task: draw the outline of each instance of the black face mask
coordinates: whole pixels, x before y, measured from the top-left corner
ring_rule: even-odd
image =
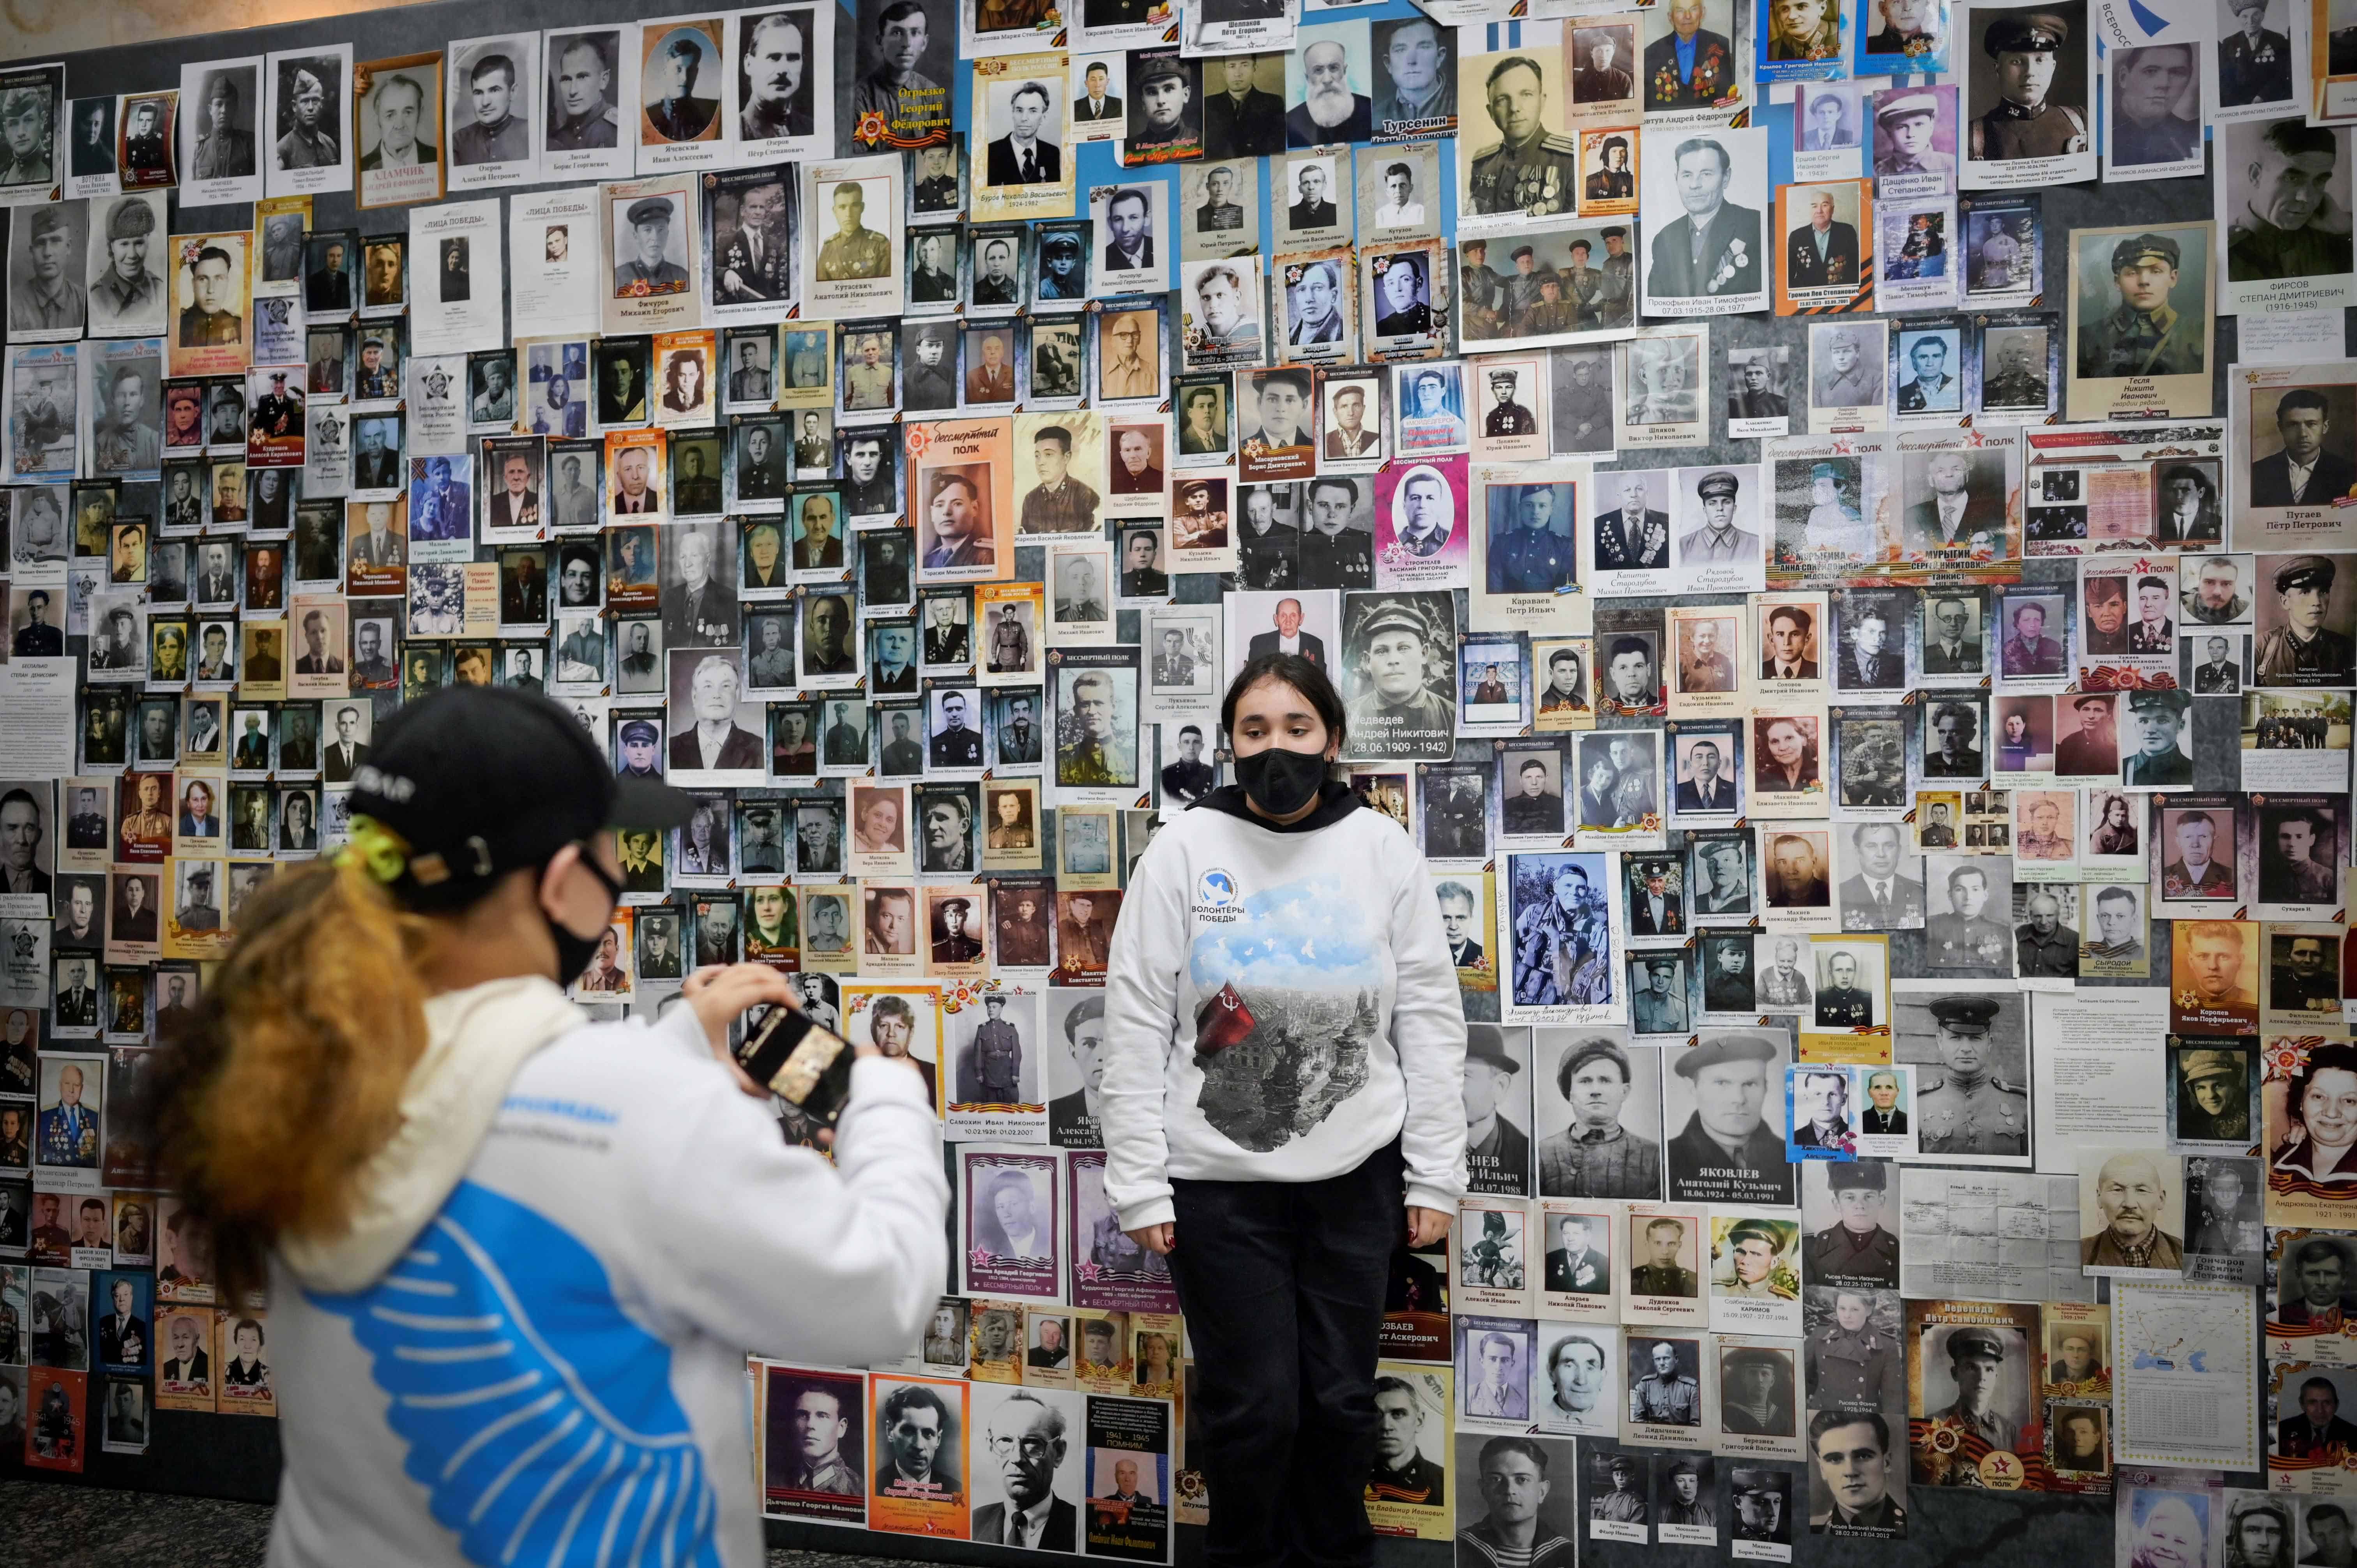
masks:
[[[584,975],[597,956],[606,932],[602,926],[597,936],[584,938],[572,932],[543,910],[543,916],[557,951],[556,981],[560,987],[569,988]],[[584,849],[578,863],[602,884],[613,903],[618,904],[624,889],[622,884],[609,875]]]
[[[1274,746],[1248,757],[1238,757],[1232,768],[1251,803],[1271,817],[1283,818],[1292,815],[1314,800],[1326,778],[1327,763],[1322,754],[1302,752]]]

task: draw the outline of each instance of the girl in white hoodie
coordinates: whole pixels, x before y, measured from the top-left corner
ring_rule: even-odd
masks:
[[[1362,1568],[1373,1555],[1364,1495],[1446,1506],[1444,1475],[1418,1453],[1419,1426],[1437,1434],[1447,1413],[1423,1410],[1407,1383],[1387,1387],[1374,1377],[1390,1258],[1402,1240],[1424,1247],[1442,1238],[1466,1185],[1462,1074],[1467,1036],[1454,967],[1423,858],[1406,836],[1327,773],[1344,739],[1344,707],[1319,665],[1282,651],[1252,660],[1227,691],[1222,714],[1240,783],[1214,790],[1159,832],[1136,867],[1110,947],[1101,1103],[1108,1195],[1130,1237],[1168,1260],[1196,1350],[1202,1463],[1213,1498],[1205,1556],[1211,1568],[1261,1568],[1278,1562]]]
[[[755,1568],[764,1560],[744,1409],[746,1353],[854,1365],[906,1352],[933,1305],[947,1265],[939,1130],[918,1075],[863,1047],[830,1165],[818,1153],[786,1146],[765,1101],[726,1059],[728,1027],[751,1004],[791,998],[776,972],[748,964],[698,971],[662,1023],[590,1024],[563,993],[594,957],[622,886],[612,828],[670,829],[687,819],[689,800],[654,780],[617,777],[572,716],[547,699],[508,689],[456,687],[402,710],[355,776],[351,845],[334,858],[285,870],[242,913],[240,937],[192,1022],[170,1046],[157,1137],[194,1218],[212,1228],[224,1305],[266,1284],[285,1465],[268,1561],[273,1568],[451,1568],[496,1563],[665,1563]]]

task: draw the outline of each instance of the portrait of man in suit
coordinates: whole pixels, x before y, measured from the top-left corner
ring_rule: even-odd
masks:
[[[1727,201],[1727,181],[1735,171],[1735,161],[1717,136],[1687,136],[1670,156],[1676,169],[1677,201],[1686,211],[1665,224],[1652,243],[1652,267],[1645,277],[1645,294],[1652,299],[1713,299],[1760,293],[1760,216],[1758,209]]]
[[[764,766],[759,737],[735,722],[742,682],[733,660],[713,653],[698,662],[691,678],[688,704],[693,721],[672,735],[669,748],[669,767],[673,769],[760,769]]]
[[[1076,122],[1121,121],[1125,113],[1122,97],[1107,93],[1111,77],[1106,62],[1092,60],[1084,69],[1082,95],[1073,103],[1072,117]]]
[[[2357,464],[2346,452],[2350,435],[2334,433],[2326,392],[2313,388],[2294,388],[2281,394],[2273,416],[2281,449],[2251,464],[2247,505],[2255,507],[2326,506],[2357,488]]]
[[[1328,668],[1324,645],[1319,636],[1303,631],[1304,609],[1298,598],[1287,597],[1279,601],[1273,610],[1275,629],[1254,634],[1248,644],[1248,658],[1254,659],[1278,652],[1297,653],[1323,669]]]
[[[1016,88],[1005,104],[1008,133],[989,142],[986,151],[985,183],[993,187],[1056,183],[1061,179],[1060,149],[1041,135],[1054,102],[1053,92],[1040,81],[1028,80]]]

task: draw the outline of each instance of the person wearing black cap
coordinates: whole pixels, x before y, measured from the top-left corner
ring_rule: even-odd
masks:
[[[671,199],[650,195],[631,204],[625,214],[633,240],[633,254],[614,267],[613,285],[618,296],[625,290],[667,294],[684,288],[690,280],[684,268],[666,258],[665,250],[674,216]]]
[[[1695,1108],[1684,1128],[1669,1144],[1666,1150],[1672,1199],[1789,1204],[1792,1196],[1792,1170],[1786,1161],[1784,1140],[1766,1125],[1761,1113],[1766,1093],[1769,1064],[1779,1057],[1777,1047],[1764,1037],[1737,1033],[1706,1036],[1700,1044],[1676,1054],[1673,1070],[1691,1083]]]
[[[1502,1030],[1494,1025],[1469,1024],[1463,1096],[1467,1125],[1467,1155],[1469,1179],[1473,1191],[1519,1194],[1526,1192],[1532,1173],[1528,1135],[1504,1114],[1502,1108],[1512,1095],[1522,1067],[1506,1050]]]
[[[2208,373],[2208,328],[2198,308],[2178,309],[2171,297],[2179,281],[2181,254],[2179,241],[2169,234],[2147,232],[2121,241],[2113,251],[2110,272],[2121,302],[2101,317],[2078,328],[2076,374],[2083,378],[2148,377]]]
[[[2325,625],[2337,571],[2334,560],[2323,554],[2301,554],[2280,560],[2272,577],[2283,621],[2260,639],[2255,669],[2255,683],[2266,685],[2330,685],[2348,683],[2352,671],[2352,643],[2350,637]]]
[[[437,1531],[431,1493],[354,1452],[423,1443],[436,1453],[469,1440],[484,1465],[519,1467],[607,1408],[630,1408],[629,1432],[605,1426],[613,1468],[585,1467],[571,1508],[629,1509],[632,1455],[664,1453],[684,1491],[677,1513],[644,1517],[649,1548],[750,1562],[760,1551],[753,1495],[718,1482],[751,1463],[735,1405],[746,1351],[855,1363],[913,1348],[946,1265],[939,1132],[920,1079],[903,1065],[860,1059],[837,1131],[839,1165],[780,1144],[767,1096],[727,1064],[728,1029],[750,1005],[791,1000],[787,979],[759,964],[698,972],[665,1021],[591,1024],[562,993],[594,962],[622,887],[611,832],[678,827],[692,803],[659,783],[614,777],[578,723],[556,703],[500,688],[453,688],[404,706],[380,732],[353,787],[350,842],[339,854],[283,868],[239,913],[237,942],[157,1070],[172,1108],[157,1127],[188,1217],[210,1229],[221,1285],[238,1295],[271,1282],[275,1369],[315,1397],[286,1404],[281,1552],[308,1559],[359,1548],[384,1555]],[[472,1303],[503,1325],[463,1361],[399,1353],[437,1336],[413,1315],[433,1298]],[[393,1410],[394,1366],[419,1410],[464,1406],[457,1425],[430,1432]],[[533,1387],[490,1416],[483,1391]],[[782,1276],[807,1283],[785,1297],[763,1285]]]
[[[2008,1355],[2006,1337],[1995,1328],[1970,1324],[1952,1330],[1944,1347],[1957,1391],[1953,1402],[1930,1416],[1935,1430],[1943,1426],[1955,1427],[1984,1439],[1994,1448],[2012,1451],[2018,1436],[2018,1425],[2015,1419],[1997,1408],[2001,1369]]]
[[[1827,1187],[1839,1218],[1835,1224],[1807,1235],[1803,1254],[1807,1279],[1811,1284],[1845,1283],[1889,1289],[1898,1288],[1899,1240],[1880,1224],[1889,1203],[1889,1168],[1883,1161],[1863,1159],[1827,1164]]]
[[[1916,1116],[1921,1150],[1927,1154],[2020,1156],[2028,1154],[2029,1112],[2026,1091],[1996,1077],[1989,1058],[1991,1025],[2001,1005],[1993,996],[1939,996],[1930,1004],[1944,1074],[1926,1080],[1918,1092]]]
[[[2056,52],[2070,41],[2072,29],[2067,20],[2051,13],[2000,13],[1986,29],[1982,48],[1994,60],[1998,98],[1995,105],[1972,124],[1970,156],[1976,160],[2025,159],[2085,152],[2089,147],[2087,121],[2080,108],[2049,102],[2056,72]]]

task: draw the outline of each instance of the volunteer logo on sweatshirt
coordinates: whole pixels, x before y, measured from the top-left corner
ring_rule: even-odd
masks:
[[[1213,868],[1205,871],[1199,877],[1194,912],[1199,918],[1223,923],[1235,918],[1240,898],[1233,877],[1224,869]]]

